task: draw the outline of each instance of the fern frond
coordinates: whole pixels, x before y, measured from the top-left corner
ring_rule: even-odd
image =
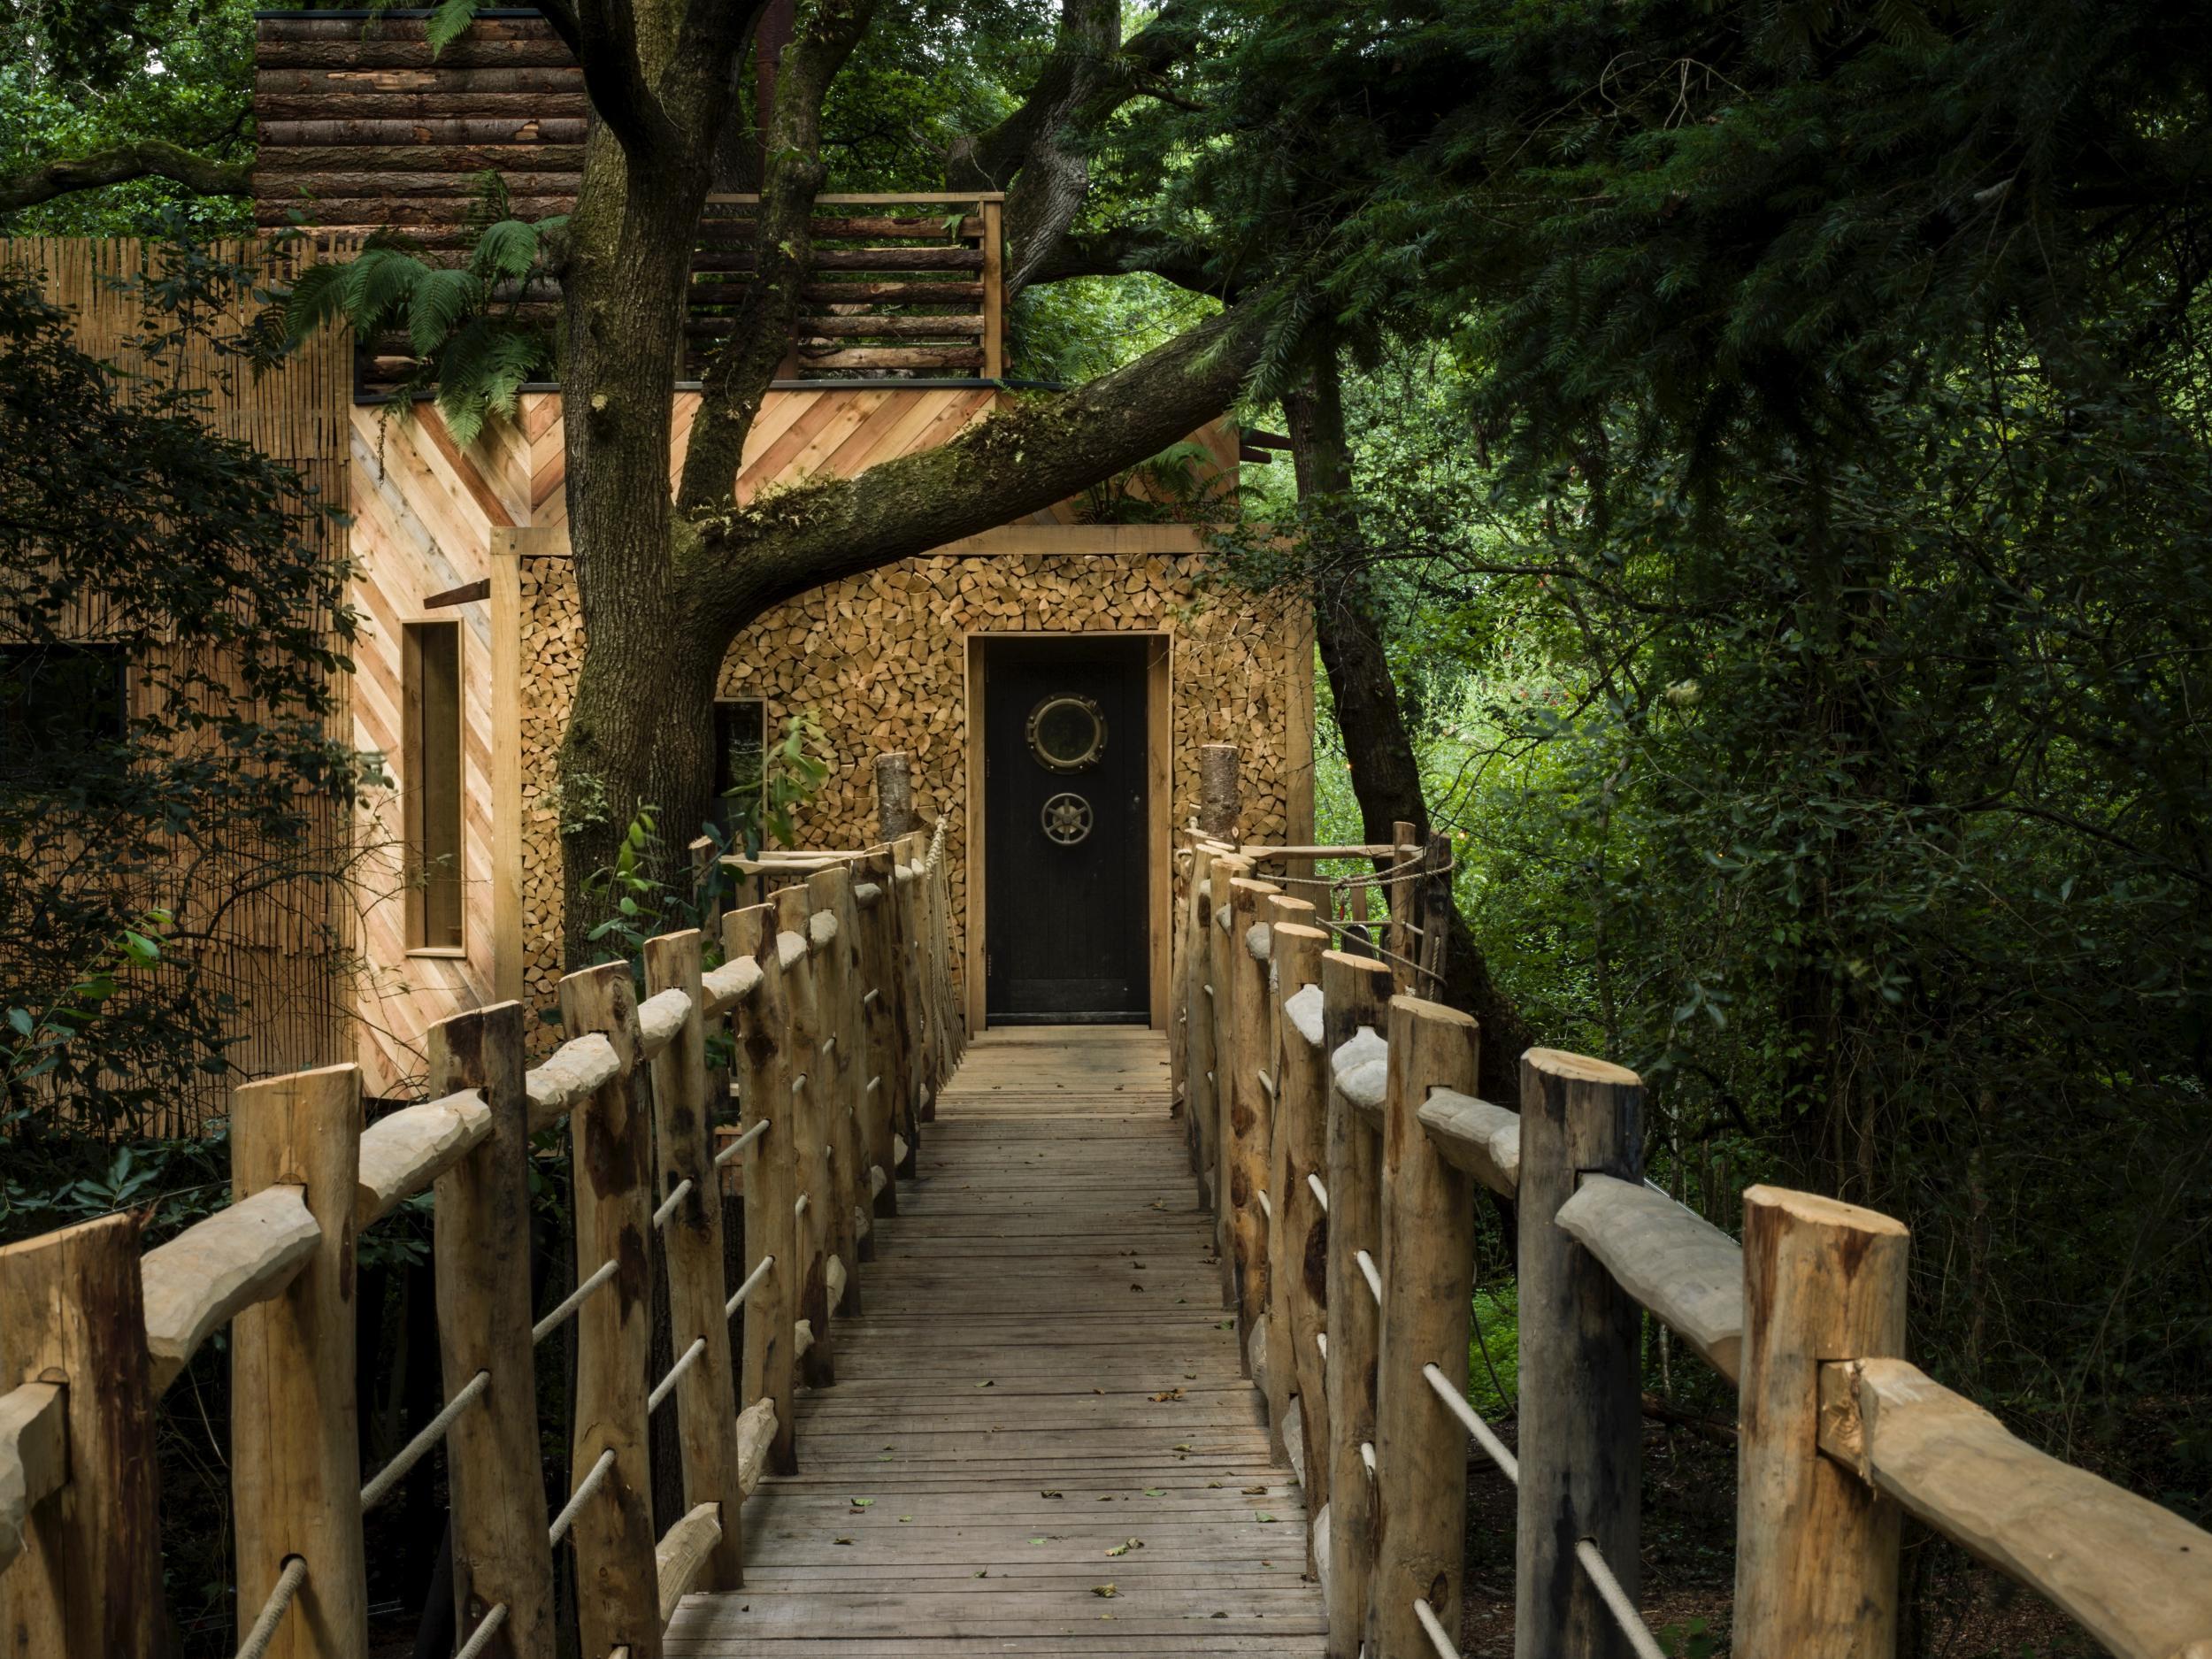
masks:
[[[408,320],[410,344],[416,354],[426,357],[434,353],[464,320],[482,309],[485,286],[472,272],[453,269],[437,269],[427,272],[413,288]]]
[[[300,273],[284,303],[283,321],[287,340],[296,344],[324,324],[343,315],[349,265],[342,263],[320,262]]]
[[[344,309],[357,332],[366,334],[375,332],[388,319],[397,315],[408,305],[416,287],[428,273],[428,267],[412,255],[391,248],[373,247],[365,250],[348,268],[344,294]]]
[[[504,279],[518,280],[526,275],[537,259],[538,233],[531,225],[517,219],[503,219],[487,227],[479,237],[472,255],[471,268],[488,284]]]
[[[427,23],[426,35],[434,58],[449,44],[464,34],[472,22],[476,10],[476,0],[440,0]]]

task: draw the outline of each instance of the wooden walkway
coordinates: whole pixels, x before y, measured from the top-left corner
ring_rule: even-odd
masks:
[[[973,1043],[925,1134],[921,1179],[901,1187],[901,1216],[880,1224],[879,1256],[863,1276],[865,1308],[838,1324],[837,1383],[800,1401],[801,1474],[771,1481],[746,1504],[747,1590],[687,1597],[667,1632],[666,1652],[707,1659],[1071,1654],[1097,1659],[1170,1655],[1321,1655],[1325,1622],[1317,1586],[1303,1578],[1307,1516],[1289,1471],[1269,1465],[1262,1401],[1240,1372],[1206,1213],[1197,1210],[1179,1123],[1168,1116],[1167,1047],[1159,1033],[1125,1028],[1055,1028],[987,1033]]]

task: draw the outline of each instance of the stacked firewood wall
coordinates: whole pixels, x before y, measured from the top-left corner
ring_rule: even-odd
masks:
[[[1041,554],[980,559],[920,557],[830,585],[778,607],[739,640],[725,664],[723,695],[765,700],[772,738],[787,716],[810,713],[820,725],[831,777],[797,817],[802,841],[816,846],[862,846],[875,839],[872,756],[895,749],[912,756],[914,809],[925,821],[945,813],[951,829],[952,962],[961,963],[965,907],[966,702],[964,635],[1031,631],[1158,631],[1171,636],[1172,820],[1179,825],[1198,810],[1200,746],[1233,734],[1241,747],[1244,830],[1260,839],[1284,837],[1291,819],[1294,764],[1291,668],[1306,639],[1299,619],[1279,600],[1215,593],[1202,603],[1195,590],[1199,556],[1120,558]],[[526,997],[543,1002],[559,979],[561,867],[557,754],[582,654],[583,634],[569,560],[546,556],[522,561],[524,836],[523,903]]]

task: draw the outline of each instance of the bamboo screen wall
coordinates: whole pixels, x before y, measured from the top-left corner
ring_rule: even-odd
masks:
[[[355,933],[349,903],[332,883],[289,879],[265,885],[250,878],[265,868],[196,868],[190,878],[201,903],[179,914],[182,928],[209,925],[207,901],[220,899],[225,908],[199,957],[239,1007],[232,1064],[251,1076],[280,1073],[349,1058],[349,964]],[[211,353],[186,358],[187,379],[210,389],[211,426],[298,469],[324,501],[343,505],[347,497],[347,425],[352,387],[351,347],[344,336],[330,333],[307,343],[286,365],[257,380],[242,374],[227,389],[218,381]],[[150,250],[133,239],[0,239],[0,262],[41,272],[45,296],[77,313],[76,336],[90,354],[131,366],[127,340],[144,328],[142,303],[119,281],[149,267]],[[160,1118],[145,1125],[153,1133],[190,1133],[208,1116],[224,1110],[236,1074],[201,1073],[175,1079],[175,1094]],[[318,827],[317,839],[334,868],[350,843],[350,827],[334,806]],[[344,523],[324,519],[313,533],[334,557],[349,555]],[[241,242],[211,248],[217,258],[249,262],[260,250]],[[179,842],[176,869],[192,869],[200,849]],[[164,903],[164,895],[149,893],[148,904]]]

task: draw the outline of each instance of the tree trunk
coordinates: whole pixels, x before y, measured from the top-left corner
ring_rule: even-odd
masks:
[[[721,653],[692,614],[679,574],[672,495],[672,387],[678,373],[691,243],[710,182],[711,146],[689,157],[657,146],[634,157],[606,126],[594,122],[564,271],[565,498],[586,649],[560,758],[559,804],[565,869],[564,956],[572,968],[588,959],[588,934],[609,907],[586,892],[595,873],[611,866],[618,846],[641,807],[655,807],[663,834],[652,867],[664,881],[681,879],[681,848],[710,811],[714,772],[710,718]]]
[[[1373,580],[1355,504],[1337,364],[1333,348],[1320,353],[1310,392],[1286,399],[1300,498],[1317,516],[1333,565],[1313,581],[1317,640],[1330,685],[1367,842],[1388,843],[1395,821],[1411,822],[1424,841],[1432,829],[1417,764],[1374,612]],[[1443,1000],[1477,1017],[1483,1029],[1479,1081],[1484,1097],[1502,1105],[1517,1105],[1519,1056],[1534,1041],[1525,1018],[1490,975],[1486,956],[1455,902],[1449,910]]]

